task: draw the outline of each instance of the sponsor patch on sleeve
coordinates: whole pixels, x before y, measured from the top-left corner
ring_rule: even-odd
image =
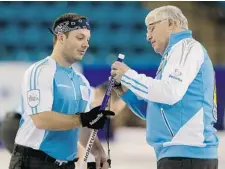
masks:
[[[27,92],[27,99],[29,106],[33,108],[37,106],[39,104],[40,100],[40,90],[36,89],[37,90],[31,90]]]

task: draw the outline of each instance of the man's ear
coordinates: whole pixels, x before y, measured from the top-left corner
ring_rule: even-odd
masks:
[[[62,43],[64,39],[64,37],[62,33],[58,33],[57,36],[57,40]]]
[[[176,23],[171,19],[168,19],[168,23],[169,29],[173,30],[174,28]]]

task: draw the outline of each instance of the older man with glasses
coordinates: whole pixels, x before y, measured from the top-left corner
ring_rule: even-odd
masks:
[[[162,56],[162,60],[154,79],[143,74],[139,74],[123,63],[117,62],[113,63],[112,67],[111,74],[122,86],[116,85],[115,90],[134,112],[138,116],[147,121],[147,140],[148,144],[154,147],[157,159],[157,169],[218,169],[218,156],[217,151],[218,141],[214,124],[217,120],[216,113],[216,95],[213,66],[206,50],[201,44],[192,37],[192,33],[188,28],[188,21],[180,9],[174,6],[163,6],[152,11],[148,14],[145,20],[147,28],[147,39],[153,47],[154,51]]]

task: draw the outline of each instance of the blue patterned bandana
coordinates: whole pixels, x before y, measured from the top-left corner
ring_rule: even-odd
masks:
[[[55,35],[57,35],[59,33],[63,33],[68,32],[79,29],[86,29],[90,30],[90,26],[88,21],[86,20],[88,19],[79,19],[77,20],[70,20],[62,22],[55,27],[54,30],[51,30],[49,29],[51,32],[52,33]]]

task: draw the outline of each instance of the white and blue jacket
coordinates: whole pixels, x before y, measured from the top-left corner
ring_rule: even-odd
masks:
[[[139,74],[135,71],[131,69],[126,72],[122,77],[121,81],[122,85],[126,86],[129,90],[122,95],[121,97],[128,105],[135,114],[141,118],[146,120],[147,124],[147,142],[154,147],[156,153],[157,161],[165,157],[183,157],[209,159],[217,158],[218,137],[215,135],[216,131],[213,126],[216,121],[216,96],[213,66],[206,50],[199,42],[192,38],[192,33],[190,30],[170,35],[168,46],[165,51],[155,79],[148,77],[143,74]]]
[[[77,72],[72,68],[65,68],[58,65],[50,56],[32,65],[25,73],[22,85],[22,117],[20,126],[14,143],[21,145],[44,151],[47,154],[59,160],[70,161],[76,157],[77,153],[77,142],[79,138],[79,129],[74,129],[63,131],[51,131],[39,129],[35,126],[30,116],[39,113],[49,111],[54,111],[59,113],[71,115],[80,112],[89,111],[90,107],[90,87],[89,83],[84,76]]]

